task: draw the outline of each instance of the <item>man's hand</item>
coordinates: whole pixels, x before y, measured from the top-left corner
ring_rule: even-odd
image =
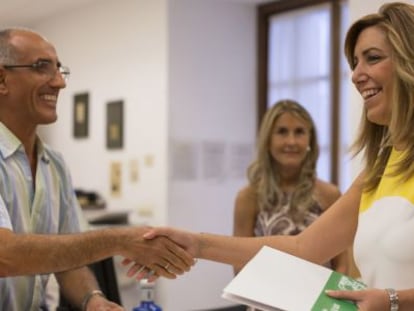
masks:
[[[196,234],[192,232],[169,227],[160,227],[156,228],[152,228],[142,236],[146,239],[151,240],[156,237],[160,237],[162,236],[166,237],[177,244],[184,249],[195,258],[199,257],[200,249],[201,246]]]
[[[143,231],[142,228],[139,230],[134,232],[135,235],[133,239],[127,242],[123,255],[126,259],[123,263],[124,265],[134,261],[134,266],[135,272],[143,267],[146,269],[145,271],[148,277],[153,279],[159,276],[163,276],[167,278],[174,279],[178,275],[182,274],[187,271],[189,271],[194,262],[193,256],[180,245],[174,242],[166,237],[161,235],[157,237],[153,236],[150,238],[143,238],[143,234],[146,232],[150,232],[153,230],[148,228]]]

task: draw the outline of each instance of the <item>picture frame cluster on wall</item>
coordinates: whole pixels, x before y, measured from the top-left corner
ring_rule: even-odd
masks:
[[[107,149],[122,149],[124,144],[123,138],[124,134],[124,100],[115,100],[107,102],[106,107],[106,145]],[[89,137],[89,102],[90,98],[88,92],[76,93],[73,98],[73,136],[77,139],[83,139]]]

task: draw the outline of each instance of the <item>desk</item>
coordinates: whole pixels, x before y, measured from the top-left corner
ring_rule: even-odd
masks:
[[[132,211],[127,209],[119,210],[109,210],[105,208],[103,209],[84,209],[83,212],[85,218],[90,225],[125,225],[129,224],[129,216]]]

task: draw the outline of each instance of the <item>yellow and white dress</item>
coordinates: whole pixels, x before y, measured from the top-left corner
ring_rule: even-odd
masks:
[[[392,287],[397,289],[414,288],[414,176],[405,182],[399,177],[389,175],[393,170],[393,166],[404,153],[393,149],[383,176],[377,188],[373,191],[362,194],[358,227],[354,243],[354,257],[362,277],[362,281],[370,287],[381,288]]]

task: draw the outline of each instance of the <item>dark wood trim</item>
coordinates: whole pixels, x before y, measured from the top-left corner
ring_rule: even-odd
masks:
[[[340,110],[340,85],[341,81],[340,76],[340,50],[341,44],[340,40],[341,22],[341,5],[340,1],[332,1],[331,30],[331,40],[332,44],[331,49],[331,123],[331,167],[331,181],[335,184],[339,184],[339,168],[340,146],[340,120],[339,116]]]
[[[257,128],[259,128],[262,119],[267,109],[268,85],[268,44],[269,22],[270,16],[288,11],[321,4],[326,3],[331,3],[332,16],[331,25],[332,32],[331,37],[332,46],[331,53],[331,101],[332,105],[331,122],[332,131],[331,138],[331,172],[330,181],[338,185],[339,179],[340,137],[340,85],[341,81],[340,76],[340,50],[341,44],[340,40],[341,12],[341,3],[347,0],[281,0],[261,5],[257,7],[257,36],[258,40],[257,61],[258,66],[257,79]]]
[[[272,15],[276,13],[281,13],[287,11],[303,8],[307,6],[312,6],[324,3],[330,2],[333,0],[282,0],[260,5],[258,6],[258,10],[262,16],[268,16]]]
[[[257,94],[258,98],[257,129],[259,129],[261,121],[267,109],[267,95],[268,87],[267,83],[268,71],[268,42],[269,22],[268,18],[261,15],[260,11],[258,11],[258,16],[257,20],[258,26],[258,45],[257,57],[258,71],[258,75]]]

